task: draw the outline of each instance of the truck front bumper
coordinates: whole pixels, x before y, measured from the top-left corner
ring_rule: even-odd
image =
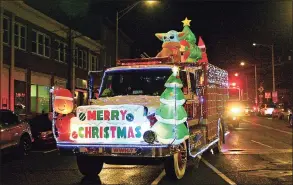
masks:
[[[57,143],[57,147],[61,155],[86,155],[90,156],[113,157],[126,157],[143,158],[147,157],[149,158],[168,157],[173,155],[174,151],[176,151],[176,146],[166,145],[146,145],[148,144],[140,145],[117,145],[91,144],[67,144],[61,143],[63,144]]]

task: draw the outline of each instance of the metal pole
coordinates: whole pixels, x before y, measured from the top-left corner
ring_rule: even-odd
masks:
[[[273,84],[273,92],[275,92],[275,71],[274,56],[274,46],[272,43],[271,47],[272,53],[272,70]]]
[[[73,37],[72,30],[73,29],[69,28],[68,35],[68,51],[67,49],[68,55],[67,54],[68,58],[68,66],[67,77],[68,75],[67,84],[67,89],[71,91],[73,94],[74,92],[75,87],[74,82],[74,77],[75,79],[73,72],[74,68],[73,55]],[[62,47],[61,49],[63,49]]]
[[[249,98],[248,93],[248,79],[247,75],[245,75],[246,83],[246,98],[247,96],[246,100],[248,100],[248,96]]]
[[[3,28],[3,13],[4,11],[2,7],[2,0],[0,3],[1,7],[0,5],[0,84],[2,84],[2,80],[3,68],[3,35],[5,34],[2,34]],[[2,89],[4,89],[6,88],[1,86],[3,85],[0,85],[0,109],[2,108],[2,104],[4,103],[1,101],[5,99],[2,96]]]
[[[118,59],[118,54],[119,50],[118,52],[118,46],[119,42],[118,41],[118,36],[119,32],[118,34],[119,28],[118,29],[119,23],[119,13],[117,10],[116,15],[116,63]]]
[[[256,65],[254,65],[255,71],[255,100],[256,106],[258,106],[258,102],[257,91],[257,70]]]

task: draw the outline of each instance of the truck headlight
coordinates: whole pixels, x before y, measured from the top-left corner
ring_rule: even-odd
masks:
[[[150,144],[153,144],[156,139],[156,135],[155,132],[154,132],[150,130],[146,131],[143,135],[143,137],[144,141]]]
[[[232,107],[234,108],[231,108],[231,112],[235,113],[239,113],[240,112],[240,108],[236,107]]]

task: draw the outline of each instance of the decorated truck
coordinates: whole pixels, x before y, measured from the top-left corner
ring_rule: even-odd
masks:
[[[202,153],[211,148],[215,152],[220,152],[225,139],[225,128],[223,116],[225,105],[228,95],[228,72],[209,63],[207,57],[203,40],[200,37],[197,45],[196,38],[189,28],[190,21],[186,18],[183,22],[185,27],[182,32],[173,31],[155,34],[163,42],[162,51],[155,57],[150,58],[126,59],[117,61],[117,67],[108,68],[104,73],[98,96],[93,95],[96,93],[93,87],[95,71],[89,73],[88,105],[79,106],[72,112],[74,106],[72,96],[68,89],[52,88],[53,108],[54,114],[53,127],[58,149],[61,155],[76,155],[77,164],[80,172],[87,176],[95,176],[101,172],[104,163],[111,164],[151,164],[155,162],[164,163],[167,176],[176,179],[180,179],[184,176],[188,162],[194,165],[199,163]]]

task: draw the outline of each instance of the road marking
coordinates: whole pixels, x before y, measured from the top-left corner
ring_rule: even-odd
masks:
[[[159,176],[150,184],[153,185],[158,185],[158,184],[161,180],[166,174],[166,173],[164,169]]]
[[[292,132],[289,132],[278,129],[276,129],[272,127],[262,125],[260,124],[254,123],[252,124],[259,126],[269,129],[277,131],[291,135],[292,135]],[[251,122],[247,120],[242,120],[249,123],[251,123],[253,122]]]
[[[58,149],[54,149],[52,150],[42,152],[44,153],[48,153],[56,151]]]
[[[165,170],[163,170],[159,176],[150,184],[152,185],[157,185],[166,174]],[[230,133],[228,130],[225,134],[225,136],[229,135]],[[233,182],[232,180],[231,182]],[[213,153],[213,150],[212,151]]]
[[[276,154],[280,153],[282,154],[287,153],[291,153],[293,152],[292,149],[275,149],[271,148],[273,149],[246,149],[240,150],[239,148],[239,151],[227,150],[222,150],[222,154],[229,155],[245,155],[252,154],[250,155],[259,154]]]
[[[53,149],[51,150],[46,151],[34,150],[33,150],[29,152],[36,153],[49,153],[57,150],[58,149]]]
[[[202,162],[214,171],[218,175],[228,183],[231,185],[236,185],[236,183],[230,179],[221,172],[208,162],[204,159],[202,157],[202,160],[201,158]]]
[[[253,142],[267,147],[272,148],[274,148],[268,145],[264,144],[263,143],[252,140],[250,141]]]

